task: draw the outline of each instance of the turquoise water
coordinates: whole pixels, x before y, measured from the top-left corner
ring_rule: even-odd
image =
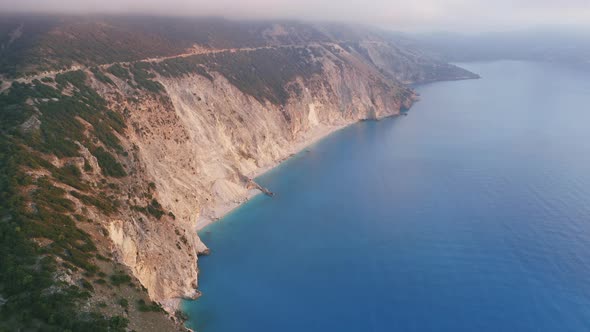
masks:
[[[463,65],[484,77],[479,80],[434,83],[417,88],[423,99],[406,116],[356,124],[332,135],[257,180],[277,194],[274,198],[259,196],[199,233],[213,253],[199,260],[201,299],[183,304],[190,318],[187,325],[202,332],[266,331],[590,331],[590,74],[555,65],[518,62],[496,62]]]

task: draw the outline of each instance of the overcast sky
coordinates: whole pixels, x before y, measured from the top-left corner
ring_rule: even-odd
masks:
[[[542,25],[587,25],[590,20],[590,0],[0,0],[0,12],[45,11],[71,13],[147,13],[173,15],[190,15],[198,16],[207,15],[224,16],[230,18],[290,18],[312,20],[346,21],[372,24],[406,30],[491,31],[526,28]]]

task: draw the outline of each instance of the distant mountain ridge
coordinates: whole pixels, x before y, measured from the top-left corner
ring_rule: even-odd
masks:
[[[506,60],[541,61],[560,63],[571,65],[584,66],[590,69],[590,30],[586,27],[572,27],[554,26],[517,31],[478,33],[469,34],[453,33],[411,34],[406,37],[413,40],[414,45],[436,57],[454,62]]]

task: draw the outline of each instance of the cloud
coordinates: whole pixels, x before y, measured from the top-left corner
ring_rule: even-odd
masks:
[[[382,25],[400,29],[428,29],[461,30],[471,29],[488,30],[525,27],[544,24],[585,24],[590,21],[590,3],[586,0],[104,0],[100,1],[76,0],[0,0],[0,12],[31,11],[39,11],[63,13],[139,13],[199,16],[212,15],[233,18],[258,19],[288,18],[314,20],[346,21]]]

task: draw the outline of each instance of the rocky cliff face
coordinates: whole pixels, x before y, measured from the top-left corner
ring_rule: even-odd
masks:
[[[182,297],[192,298],[196,296],[197,278],[196,257],[207,250],[195,232],[197,224],[218,218],[228,208],[245,200],[252,189],[248,176],[289,156],[293,152],[293,146],[308,140],[317,133],[365,119],[375,119],[398,114],[400,110],[410,108],[416,97],[411,90],[392,80],[375,68],[339,47],[330,45],[333,50],[318,46],[317,55],[308,60],[320,65],[320,70],[305,77],[295,75],[288,83],[288,93],[284,104],[274,104],[245,93],[220,73],[211,71],[208,77],[192,73],[176,77],[157,76],[153,79],[164,87],[159,95],[129,93],[127,83],[113,77],[116,86],[105,86],[95,81],[96,89],[102,89],[112,108],[124,113],[129,127],[123,140],[126,146],[132,147],[136,158],[129,166],[133,171],[126,184],[131,189],[139,183],[155,183],[154,195],[165,211],[171,211],[176,218],[163,217],[166,221],[157,221],[147,215],[124,216],[108,221],[110,234],[117,257],[129,266],[155,300],[173,305],[169,300]],[[296,64],[305,67],[308,63]]]
[[[99,270],[97,258],[112,255],[115,261],[125,264],[152,298],[173,313],[180,299],[198,297],[198,256],[209,252],[196,233],[197,229],[218,218],[257,191],[250,177],[273,166],[310,142],[338,128],[362,120],[391,116],[411,107],[417,95],[405,84],[435,80],[473,78],[473,74],[459,68],[422,55],[418,50],[401,47],[370,30],[360,35],[337,27],[316,27],[299,24],[222,25],[208,33],[205,41],[193,36],[190,24],[176,26],[171,30],[183,32],[177,44],[165,34],[154,36],[155,29],[137,36],[138,22],[117,23],[113,19],[99,24],[101,33],[87,35],[93,24],[70,22],[65,28],[51,20],[51,36],[69,34],[71,44],[87,45],[90,38],[118,38],[119,34],[109,35],[108,31],[123,31],[124,40],[146,45],[153,39],[159,43],[150,49],[100,49],[101,54],[49,57],[36,65],[3,63],[17,72],[8,71],[1,85],[0,106],[4,107],[1,143],[23,156],[14,163],[0,166],[24,178],[9,192],[23,203],[7,210],[28,217],[22,225],[45,225],[27,228],[36,245],[64,262],[66,279],[83,278],[78,267],[91,277]],[[219,31],[234,31],[242,38],[222,39]],[[41,47],[25,51],[23,56],[33,56],[45,48]],[[48,69],[44,72],[18,72],[21,68]],[[11,51],[5,47],[2,51],[17,58],[21,53]],[[169,43],[175,44],[177,54],[169,54]],[[26,41],[26,24],[18,26]],[[49,227],[46,220],[62,220]],[[62,225],[68,225],[68,233],[64,235]],[[42,190],[53,199],[43,199]],[[53,219],[48,219],[44,209],[50,212]],[[117,273],[111,280],[122,279]],[[54,55],[64,51],[56,48]]]

